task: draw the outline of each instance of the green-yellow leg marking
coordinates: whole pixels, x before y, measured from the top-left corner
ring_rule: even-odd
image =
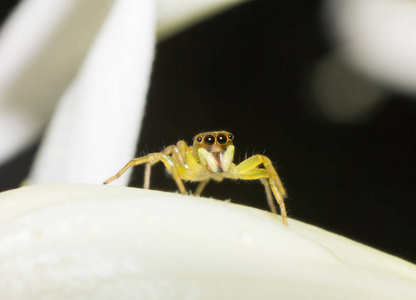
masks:
[[[266,170],[264,169],[258,169],[256,168],[241,174],[240,174],[239,178],[241,179],[250,180],[255,180],[257,179],[261,181],[261,182],[264,186],[268,204],[270,208],[273,213],[277,213],[277,211],[273,198],[272,193],[268,179],[268,174]]]
[[[235,169],[240,179],[251,179],[251,180],[263,178],[268,178],[269,180],[270,187],[273,193],[280,208],[282,218],[284,225],[288,226],[287,219],[287,215],[283,197],[287,194],[270,160],[266,157],[262,155],[256,155],[244,161],[238,165]],[[257,169],[256,167],[262,163],[266,169]],[[266,190],[266,196],[267,194],[267,188]]]
[[[179,141],[177,145],[177,149],[178,149],[177,153],[180,158],[181,163],[178,163],[177,166],[179,174],[182,179],[187,180],[194,181],[199,179],[202,174],[206,171],[196,160],[192,154],[191,150],[188,146],[184,141]],[[177,159],[176,157],[173,158]]]
[[[180,153],[181,153],[184,159],[185,164],[189,167],[189,169],[193,171],[193,173],[200,173],[201,170],[204,170],[201,165],[197,162],[188,146],[184,141],[180,141],[177,145]]]
[[[177,144],[177,154],[179,157],[180,161],[182,165],[187,163],[188,158],[188,151],[190,154],[190,151],[188,145],[183,141],[179,141]]]
[[[143,188],[145,189],[149,189],[150,185],[151,168],[152,166],[160,161],[159,159],[155,159],[155,160],[148,162],[145,167],[144,178],[144,184]],[[175,160],[179,162],[183,162],[182,156],[179,150],[176,146],[172,145],[167,147],[166,147],[162,153],[168,156],[172,155]],[[180,186],[177,187],[180,189]]]
[[[191,150],[187,144],[183,141],[179,141],[177,144],[180,153],[184,159],[187,168],[179,168],[180,175],[189,180],[193,180],[199,177],[205,170],[196,160],[192,154]],[[195,196],[200,196],[203,190],[207,184],[210,180],[209,178],[201,182],[200,182],[197,188],[193,194]]]
[[[263,164],[269,175],[270,180],[274,180],[274,185],[279,189],[279,193],[280,193],[282,197],[286,196],[286,192],[280,179],[277,173],[270,160],[270,159],[265,156],[261,155],[255,155],[251,157],[240,163],[236,168],[240,173],[244,173],[258,166],[258,165]]]
[[[178,171],[172,158],[167,155],[163,153],[154,153],[143,157],[136,158],[127,163],[117,174],[110,178],[105,181],[104,184],[107,184],[118,178],[131,167],[142,164],[147,163],[162,161],[167,169],[170,171],[179,189],[182,194],[186,194],[186,191],[182,181],[179,176]],[[150,170],[149,173],[150,176]]]

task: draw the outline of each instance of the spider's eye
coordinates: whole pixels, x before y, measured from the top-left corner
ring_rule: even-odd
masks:
[[[214,145],[215,143],[215,137],[213,135],[209,134],[210,135],[206,135],[204,139],[204,143],[205,145],[210,147]]]
[[[228,140],[227,141],[227,136],[223,134],[219,134],[217,137],[217,141],[220,146],[221,144],[221,146],[226,144]]]
[[[233,140],[234,137],[233,134],[230,133],[228,136],[229,139],[232,140]]]
[[[201,138],[200,136],[196,138],[196,141],[199,143],[203,142],[202,141],[202,136]]]

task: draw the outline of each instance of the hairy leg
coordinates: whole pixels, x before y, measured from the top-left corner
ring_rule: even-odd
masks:
[[[150,184],[151,168],[152,166],[160,161],[159,159],[155,159],[155,160],[148,162],[145,167],[144,178],[144,183],[143,187],[144,189],[148,189],[150,188]],[[176,146],[172,145],[167,147],[161,152],[164,154],[168,156],[172,156],[176,162],[181,161],[181,155],[177,156],[179,151]],[[180,186],[177,187],[180,189]]]
[[[238,165],[229,172],[236,178],[252,180],[263,178],[268,178],[269,184],[272,191],[280,208],[283,223],[287,226],[287,215],[285,206],[283,198],[286,194],[285,190],[278,175],[271,162],[266,156],[260,155],[256,155],[249,158]],[[257,168],[260,163],[264,165],[265,169],[261,169]],[[268,190],[266,188],[266,196]],[[271,207],[272,211],[274,209]]]
[[[131,167],[147,163],[151,164],[154,162],[162,161],[167,169],[171,172],[173,178],[177,184],[179,189],[182,194],[186,194],[186,190],[180,177],[179,172],[174,160],[170,156],[163,153],[153,153],[142,157],[136,158],[127,163],[117,174],[111,177],[104,182],[104,184],[107,184],[118,178]],[[150,169],[149,171],[149,178],[150,176]]]
[[[193,194],[195,196],[200,196],[202,192],[208,183],[209,183],[210,179],[209,178],[205,180],[200,182],[197,188]]]
[[[263,155],[255,155],[251,157],[240,163],[236,168],[237,169],[239,173],[243,173],[247,171],[249,171],[257,167],[258,165],[263,164],[269,175],[269,180],[273,181],[273,185],[278,189],[282,197],[286,196],[286,192],[280,179],[280,178],[277,173],[270,160],[270,159]]]
[[[276,214],[277,212],[276,206],[274,202],[272,193],[269,182],[268,182],[267,178],[260,178],[260,180],[263,185],[264,186],[267,199],[268,204],[272,212]]]

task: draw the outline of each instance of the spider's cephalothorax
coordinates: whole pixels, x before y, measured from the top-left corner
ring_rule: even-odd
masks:
[[[216,132],[207,132],[199,134],[194,137],[193,141],[192,154],[196,160],[206,167],[208,171],[213,173],[224,172],[228,171],[233,160],[234,152],[233,140],[234,136],[230,133],[225,131],[220,131]]]
[[[167,169],[171,174],[182,194],[187,194],[183,181],[196,181],[200,183],[193,194],[199,197],[208,182],[212,179],[219,181],[225,178],[233,179],[254,180],[259,180],[264,185],[269,206],[274,213],[276,213],[276,208],[274,204],[272,192],[280,208],[283,223],[287,226],[287,215],[283,199],[286,195],[286,192],[277,173],[270,160],[266,156],[257,154],[236,165],[233,162],[235,148],[233,144],[234,135],[229,132],[223,131],[212,131],[197,134],[193,140],[193,146],[189,147],[184,141],[180,141],[175,145],[168,146],[162,152],[149,154],[143,157],[136,158],[132,160],[115,175],[103,183],[106,184],[118,178],[130,167],[141,164],[146,164],[144,188],[148,189],[150,184],[150,176],[151,166],[160,161],[162,161]],[[259,167],[262,164],[264,168]]]

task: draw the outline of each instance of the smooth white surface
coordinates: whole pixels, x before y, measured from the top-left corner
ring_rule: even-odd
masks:
[[[0,194],[0,299],[242,299],[416,299],[416,267],[404,261],[314,227],[289,219],[289,228],[284,227],[279,217],[259,210],[215,200],[147,190],[97,185],[47,185],[22,188]]]

